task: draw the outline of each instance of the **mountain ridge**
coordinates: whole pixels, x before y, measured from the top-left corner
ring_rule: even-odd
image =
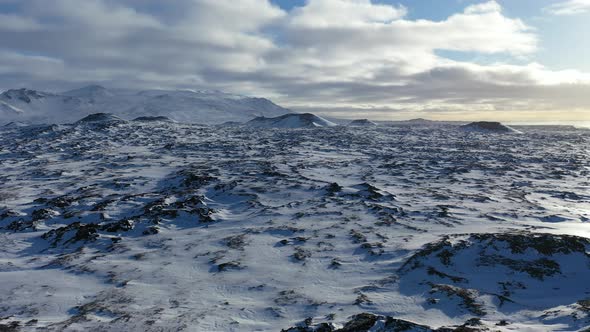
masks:
[[[6,123],[16,121],[34,123],[70,123],[91,114],[98,113],[111,113],[125,119],[131,119],[143,116],[164,116],[176,121],[209,124],[218,124],[228,121],[234,121],[245,122],[259,116],[273,117],[291,113],[290,109],[284,108],[265,98],[251,97],[212,90],[137,90],[109,89],[99,85],[90,85],[83,87],[59,93],[53,93],[24,88],[7,90],[0,94],[0,118]]]

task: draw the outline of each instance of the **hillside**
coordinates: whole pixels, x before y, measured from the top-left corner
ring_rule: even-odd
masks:
[[[264,117],[258,117],[246,123],[246,126],[256,128],[305,128],[328,127],[336,126],[336,124],[318,116],[310,113],[295,113],[293,114],[287,114],[277,117],[272,118]]]

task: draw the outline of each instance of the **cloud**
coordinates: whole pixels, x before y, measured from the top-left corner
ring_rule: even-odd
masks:
[[[0,75],[4,76],[7,75],[19,75],[23,74],[22,68],[28,68],[26,69],[35,75],[31,78],[37,78],[41,77],[50,78],[61,75],[63,74],[64,64],[61,60],[43,56],[39,56],[25,55],[9,51],[0,51],[0,58],[3,60],[0,63]]]
[[[589,75],[573,70],[553,71],[537,63],[514,65],[498,63],[485,65],[445,58],[438,51],[442,50],[518,58],[521,63],[537,51],[538,39],[535,30],[516,18],[507,17],[496,0],[469,6],[441,21],[408,19],[403,6],[380,4],[367,0],[309,0],[302,6],[287,12],[265,0],[222,1],[218,0],[177,0],[165,4],[157,0],[20,0],[14,3],[15,11],[0,17],[0,59],[0,90],[25,85],[35,88],[58,90],[95,82],[114,87],[161,88],[211,88],[269,97],[287,106],[374,110],[379,117],[386,113],[376,110],[429,112],[454,109],[481,111],[582,108],[590,105],[590,100],[575,97],[576,92],[588,95]]]
[[[378,79],[404,81],[401,76],[425,71],[444,61],[435,55],[435,50],[447,50],[484,53],[488,54],[503,53],[518,55],[530,54],[537,49],[537,38],[522,21],[508,18],[502,15],[501,9],[495,1],[469,7],[462,13],[456,14],[443,21],[415,20],[398,19],[376,22],[374,16],[349,14],[351,20],[337,19],[318,23],[316,17],[332,17],[322,12],[338,12],[340,2],[347,3],[350,7],[349,1],[337,0],[309,0],[307,6],[293,12],[283,31],[283,47],[269,58],[271,62],[275,59],[277,65],[272,68],[278,72],[285,61],[289,62],[288,70],[293,74],[305,72],[305,77],[312,80],[329,81],[371,80]],[[391,18],[397,8],[383,5],[373,5],[367,1],[354,1],[353,4],[379,8],[384,6],[392,9]]]
[[[17,15],[3,14],[0,13],[0,30],[17,32],[22,31],[30,31],[39,30],[42,26],[32,19],[26,17],[22,17]]]
[[[313,28],[316,27],[325,28],[330,27],[359,26],[359,27],[371,25],[387,24],[406,15],[406,8],[380,4],[374,4],[369,0],[311,0],[304,6],[295,9],[291,15],[290,20],[292,25],[296,26]]]
[[[544,9],[548,12],[555,15],[575,15],[590,12],[590,0],[569,0],[564,2],[555,4],[547,7]]]

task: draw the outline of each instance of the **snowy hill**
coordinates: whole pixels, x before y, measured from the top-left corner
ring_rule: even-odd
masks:
[[[467,132],[491,133],[521,133],[514,129],[499,122],[487,122],[483,121],[481,122],[474,122],[460,127],[461,130]]]
[[[266,116],[271,117],[291,113],[288,109],[283,108],[264,98],[256,98],[230,94],[217,91],[187,91],[147,90],[143,91],[127,90],[112,90],[97,85],[93,85],[57,94],[26,89],[8,90],[0,95],[0,121],[4,122],[19,121],[35,123],[69,123],[74,122],[86,115],[105,112],[112,113],[125,119],[129,119],[145,116],[164,116],[177,121],[210,124],[216,124],[228,121],[237,121],[244,122],[259,116]]]
[[[435,121],[422,118],[415,118],[413,119],[412,119],[400,121],[397,122],[402,122],[408,124],[430,124],[436,122],[438,121]]]
[[[133,121],[144,122],[155,122],[159,121],[168,122],[174,122],[174,121],[167,117],[163,116],[142,116],[134,119],[133,120]]]
[[[246,123],[246,126],[256,128],[306,128],[327,127],[336,126],[336,124],[310,113],[296,113],[292,114],[287,114],[277,117],[272,118],[262,117],[258,117]]]
[[[377,126],[377,124],[367,119],[356,119],[347,124],[348,126],[352,126],[369,127]]]
[[[77,125],[86,125],[90,124],[95,125],[112,125],[116,124],[125,123],[126,121],[117,116],[110,113],[96,113],[87,116],[80,120],[75,123]]]

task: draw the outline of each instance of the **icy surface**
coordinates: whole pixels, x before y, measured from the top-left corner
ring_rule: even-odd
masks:
[[[452,126],[422,127],[418,126],[336,127],[255,130],[239,126],[213,127],[158,120],[122,121],[105,115],[71,125],[0,126],[0,328],[117,331],[271,331],[327,323],[336,328],[349,324],[369,324],[372,331],[413,321],[416,331],[469,324],[502,331],[580,330],[590,325],[589,245],[590,229],[590,132],[557,127],[525,128],[522,135],[488,135],[484,133],[465,133]]]

